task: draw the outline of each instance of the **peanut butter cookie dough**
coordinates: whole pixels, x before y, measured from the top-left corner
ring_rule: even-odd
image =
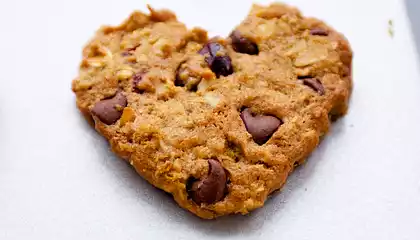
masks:
[[[277,3],[268,6],[254,5],[250,13],[242,23],[235,28],[227,38],[217,38],[208,39],[206,31],[199,28],[189,30],[168,10],[157,11],[149,7],[150,15],[135,11],[122,25],[115,27],[102,27],[84,50],[79,76],[72,82],[72,90],[76,93],[78,107],[84,115],[109,142],[114,152],[133,166],[137,172],[153,185],[171,194],[180,206],[203,218],[209,219],[224,215],[238,213],[244,214],[263,205],[270,193],[281,188],[294,168],[303,162],[319,143],[320,139],[328,130],[331,121],[346,113],[352,85],[351,72],[352,53],[348,43],[344,37],[319,20],[303,17],[297,9]]]

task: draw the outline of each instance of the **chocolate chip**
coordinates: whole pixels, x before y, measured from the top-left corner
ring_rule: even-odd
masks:
[[[91,111],[93,115],[94,115],[99,118],[100,121],[108,125],[114,124],[121,117],[123,108],[127,106],[127,98],[121,93],[117,93],[117,95],[110,99],[108,99],[102,100],[95,104]]]
[[[250,108],[245,108],[241,113],[241,117],[244,123],[247,130],[252,136],[254,140],[257,144],[261,145],[267,142],[270,138],[283,122],[276,117],[268,115],[256,115],[252,113]]]
[[[235,51],[241,53],[243,53],[251,55],[257,55],[259,52],[257,44],[253,42],[247,38],[243,37],[239,31],[236,30],[231,33],[230,37],[232,41],[232,46]]]
[[[134,51],[142,44],[138,44],[133,47],[126,49],[126,51],[131,51],[129,52]]]
[[[310,32],[311,35],[324,36],[328,36],[329,34],[327,30],[319,28],[313,28],[315,29],[311,29]]]
[[[141,90],[137,88],[138,84],[142,81],[142,79],[145,74],[144,72],[139,72],[133,75],[133,87],[134,91],[138,93],[142,93],[142,91]]]
[[[212,64],[210,66],[211,70],[215,73],[217,77],[223,76],[227,76],[233,73],[233,70],[231,62],[231,58],[228,56],[216,56],[213,60]]]
[[[133,84],[136,86],[142,79],[145,73],[143,72],[139,72],[133,75]]]
[[[215,56],[219,50],[223,49],[223,48],[219,43],[215,42],[208,42],[203,48],[198,51],[199,54],[204,55],[209,54],[211,58],[212,57]]]
[[[233,73],[233,68],[231,63],[231,59],[228,55],[218,54],[224,50],[223,46],[218,43],[214,42],[208,42],[198,53],[202,55],[206,55],[205,60],[209,66],[211,70],[215,73],[217,77],[223,76],[227,76]]]
[[[135,45],[135,46],[124,50],[121,54],[123,56],[129,56],[133,54],[133,52],[142,44],[137,44],[139,45]]]
[[[227,183],[227,175],[224,169],[220,163],[216,160],[211,159],[207,161],[209,165],[208,173],[207,177],[201,180],[196,180],[195,182],[191,183],[189,187],[188,192],[193,201],[198,204],[204,203],[209,204],[219,201],[224,197],[226,193]]]
[[[315,91],[320,95],[324,95],[325,93],[324,87],[323,86],[321,82],[316,78],[302,78],[303,84],[311,88]]]

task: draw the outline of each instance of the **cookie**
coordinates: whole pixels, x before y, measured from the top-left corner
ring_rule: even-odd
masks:
[[[72,88],[76,95],[78,108],[84,115],[109,142],[113,151],[133,166],[140,175],[155,186],[171,194],[180,206],[203,218],[209,219],[224,215],[239,213],[244,214],[263,206],[269,195],[283,186],[292,170],[304,161],[317,145],[332,121],[346,113],[352,85],[351,72],[352,52],[346,39],[321,21],[303,17],[297,9],[278,3],[268,6],[254,5],[246,19],[234,29],[228,37],[208,39],[206,30],[198,28],[189,30],[168,10],[157,11],[149,7],[150,15],[135,11],[121,26],[101,28],[84,50],[79,76],[72,82]]]

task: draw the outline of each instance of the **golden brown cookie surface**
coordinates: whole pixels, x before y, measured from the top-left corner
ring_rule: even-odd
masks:
[[[136,11],[122,26],[101,28],[84,50],[79,76],[73,81],[72,88],[76,94],[78,107],[88,119],[92,118],[96,129],[108,139],[114,152],[131,164],[137,172],[154,185],[172,194],[179,205],[205,219],[235,213],[244,214],[263,205],[269,194],[281,187],[294,167],[304,161],[317,145],[321,136],[327,132],[331,118],[336,118],[346,113],[351,87],[351,50],[345,38],[318,20],[302,17],[299,11],[281,4],[274,4],[267,7],[255,5],[248,16],[226,39],[216,38],[208,40],[206,31],[199,29],[188,30],[170,11],[156,11],[152,9],[150,16]]]

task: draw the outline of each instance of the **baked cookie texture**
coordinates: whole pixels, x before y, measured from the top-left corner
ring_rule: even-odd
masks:
[[[208,38],[205,30],[198,28],[188,30],[172,12],[165,10],[157,11],[149,7],[150,15],[135,11],[122,25],[115,27],[102,27],[84,49],[79,75],[72,83],[72,90],[76,93],[78,107],[84,115],[109,142],[113,151],[133,166],[137,172],[153,185],[171,194],[179,205],[202,218],[211,219],[219,216],[237,213],[245,214],[263,205],[269,195],[283,186],[289,174],[308,157],[328,130],[331,121],[346,113],[352,86],[351,70],[352,52],[346,39],[320,20],[303,17],[297,9],[278,3],[267,6],[254,5],[245,20],[235,28],[227,38]]]

